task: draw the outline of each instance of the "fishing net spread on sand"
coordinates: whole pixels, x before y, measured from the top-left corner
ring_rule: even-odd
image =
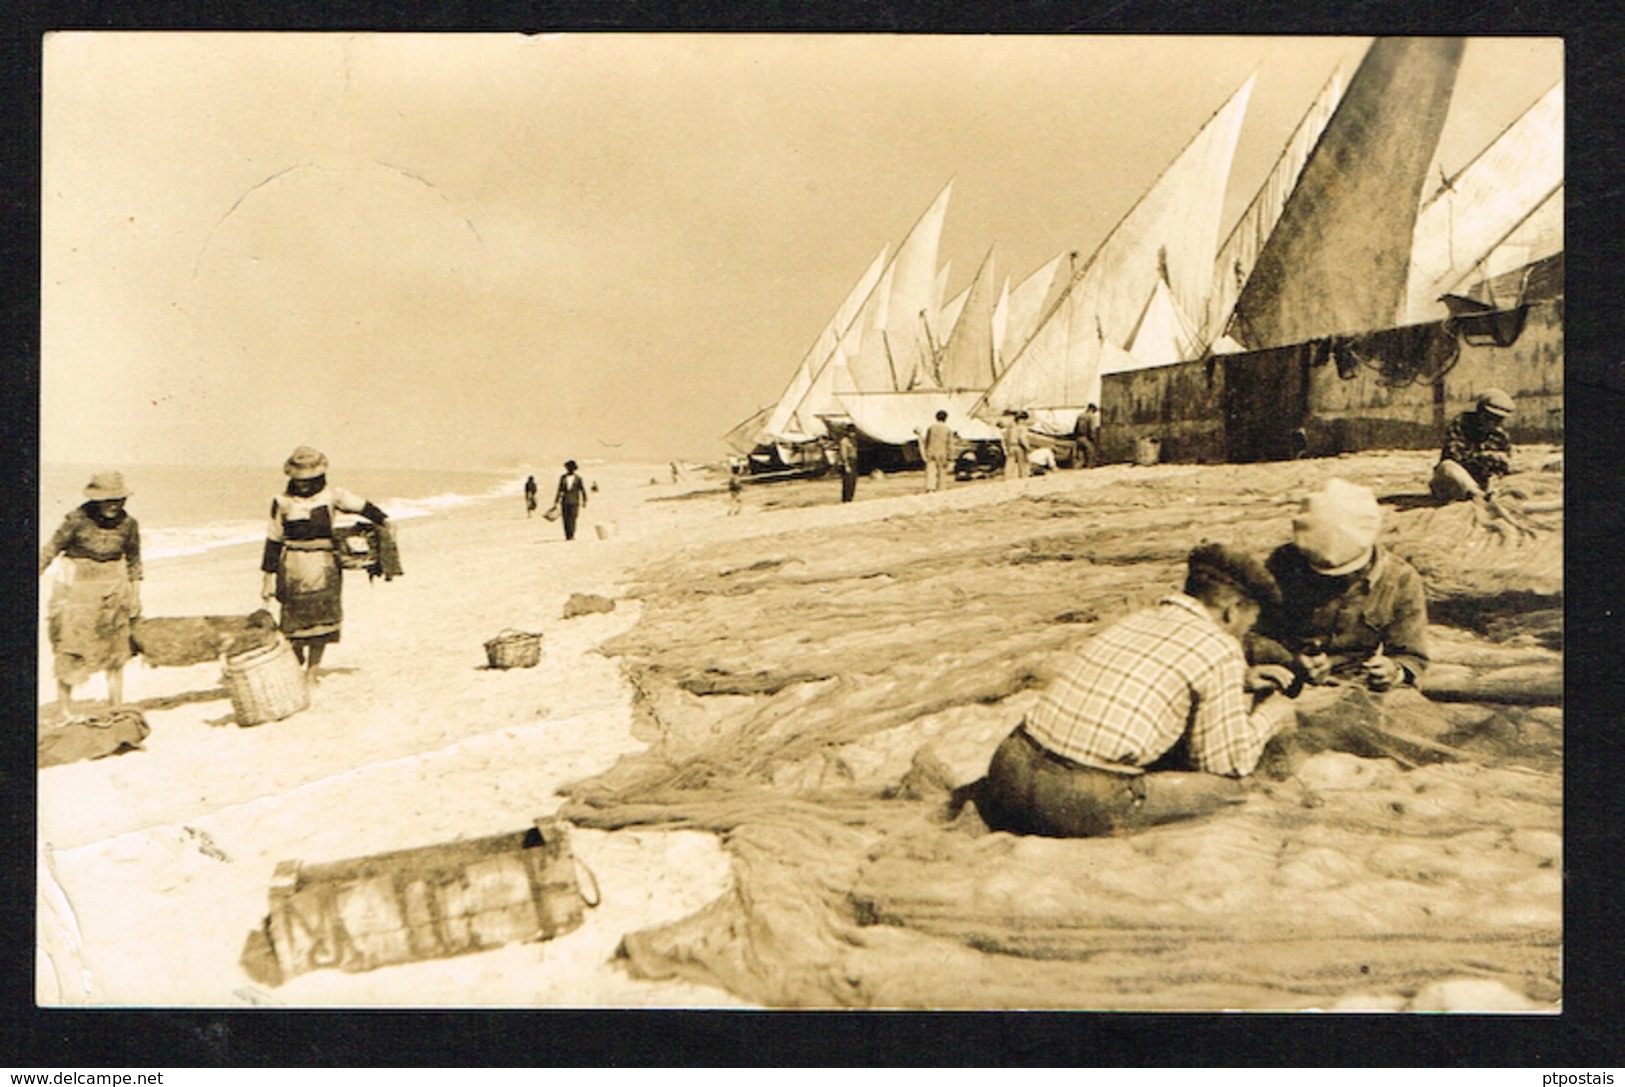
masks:
[[[733,859],[733,889],[677,923],[625,935],[621,951],[635,974],[696,980],[769,1006],[1202,1008],[1327,1006],[1407,995],[1440,978],[1488,978],[1539,1002],[1560,994],[1561,710],[1551,699],[1498,699],[1491,680],[1510,669],[1552,675],[1561,655],[1528,633],[1439,626],[1436,652],[1464,698],[1434,702],[1413,691],[1314,690],[1302,698],[1299,729],[1272,747],[1247,799],[1212,817],[1117,839],[1061,840],[990,833],[966,798],[992,754],[1069,650],[1097,627],[1178,587],[1186,551],[1204,537],[1263,552],[1288,537],[1296,498],[1335,473],[1386,494],[1427,474],[1420,454],[1183,471],[1097,482],[1080,472],[1044,492],[972,508],[925,512],[687,551],[641,572],[641,622],[605,648],[619,657],[636,690],[638,732],[650,747],[571,789],[564,815],[582,826],[698,828],[720,835]],[[1503,592],[1430,542],[1456,512],[1416,508],[1389,514],[1389,543],[1411,545],[1455,600]],[[1516,591],[1560,604],[1560,586],[1519,569]]]

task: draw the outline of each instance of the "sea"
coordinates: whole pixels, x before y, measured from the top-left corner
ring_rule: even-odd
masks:
[[[120,468],[132,494],[126,507],[141,525],[143,560],[190,555],[265,539],[271,500],[287,483],[277,467],[195,467],[172,465],[134,465]],[[329,481],[377,505],[397,521],[426,516],[463,506],[506,498],[519,503],[528,469],[504,472],[358,468],[332,472]],[[38,532],[43,546],[68,512],[84,502],[83,490],[93,473],[107,469],[100,465],[48,463],[41,465]],[[534,473],[544,488],[551,486],[551,478],[539,470]]]

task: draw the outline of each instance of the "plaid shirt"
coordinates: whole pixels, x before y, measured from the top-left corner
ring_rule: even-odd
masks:
[[[1198,770],[1237,777],[1250,773],[1291,705],[1283,698],[1270,698],[1252,713],[1243,685],[1246,666],[1240,642],[1214,622],[1199,601],[1177,592],[1149,608],[1125,617],[1087,642],[1070,671],[1051,684],[1024,722],[1027,733],[1045,749],[1084,765],[1137,773],[1188,735],[1189,758]]]
[[[1494,477],[1509,474],[1511,470],[1510,460],[1512,449],[1508,435],[1501,425],[1487,422],[1477,410],[1458,414],[1448,425],[1439,461],[1454,461],[1462,465],[1481,487],[1488,488]]]

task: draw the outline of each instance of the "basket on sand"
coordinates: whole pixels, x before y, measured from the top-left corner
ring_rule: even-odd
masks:
[[[305,674],[286,639],[279,635],[272,643],[226,656],[222,681],[230,696],[238,725],[249,726],[283,719],[309,707],[310,701]]]
[[[499,669],[535,667],[540,661],[542,634],[509,629],[484,644],[490,667]]]

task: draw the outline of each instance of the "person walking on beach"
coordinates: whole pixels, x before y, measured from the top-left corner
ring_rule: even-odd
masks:
[[[565,472],[560,478],[555,494],[554,507],[561,513],[566,540],[574,540],[579,513],[587,505],[587,490],[581,478],[577,473],[577,463],[572,459],[564,463]]]
[[[529,475],[524,483],[524,494],[527,518],[531,517],[538,505],[538,485],[533,475]]]
[[[313,684],[327,645],[340,641],[342,621],[342,565],[335,541],[335,512],[358,514],[382,527],[388,515],[371,502],[327,482],[327,456],[309,446],[298,446],[283,465],[288,480],[284,492],[272,499],[267,535],[262,556],[262,600],[280,603],[280,628],[291,644],[296,658],[305,665],[307,680]]]
[[[929,493],[941,490],[949,473],[953,456],[954,433],[947,423],[947,411],[938,409],[933,423],[927,428],[921,441],[921,449],[925,470],[925,491]]]
[[[124,508],[130,493],[119,471],[96,473],[83,491],[86,501],[68,514],[39,555],[39,572],[42,576],[56,559],[62,557],[47,608],[48,635],[53,651],[59,710],[65,719],[73,720],[72,690],[99,670],[105,674],[109,704],[117,707],[123,702],[123,668],[131,656],[131,625],[141,612],[139,587],[143,576],[138,522]]]
[[[1448,426],[1440,457],[1430,481],[1430,490],[1435,499],[1444,502],[1467,500],[1482,504],[1488,496],[1495,478],[1510,474],[1512,445],[1504,427],[1505,420],[1515,413],[1515,405],[1511,395],[1500,389],[1492,387],[1479,396],[1474,410],[1457,415]]]
[[[738,466],[730,465],[728,485],[729,502],[728,515],[731,516],[740,514],[742,510],[742,497],[743,485]]]
[[[1220,544],[1204,544],[1189,552],[1184,589],[1118,621],[1094,636],[993,755],[987,776],[979,785],[978,807],[992,829],[1057,837],[1081,837],[1128,833],[1156,824],[1203,815],[1240,797],[1269,740],[1295,720],[1289,700],[1276,694],[1291,684],[1291,671],[1281,667],[1247,668],[1240,640],[1278,591],[1267,571],[1251,556]]]
[[[857,484],[859,455],[853,429],[849,427],[842,431],[837,448],[837,462],[840,468],[842,480],[841,503],[847,503],[853,501]]]
[[[1252,662],[1290,666],[1302,681],[1321,684],[1331,678],[1361,682],[1375,691],[1418,684],[1429,658],[1426,594],[1422,577],[1412,566],[1377,543],[1381,525],[1381,509],[1370,489],[1334,478],[1319,493],[1308,495],[1293,522],[1293,540],[1274,550],[1265,565],[1277,582],[1281,597],[1265,608],[1246,646]]]

